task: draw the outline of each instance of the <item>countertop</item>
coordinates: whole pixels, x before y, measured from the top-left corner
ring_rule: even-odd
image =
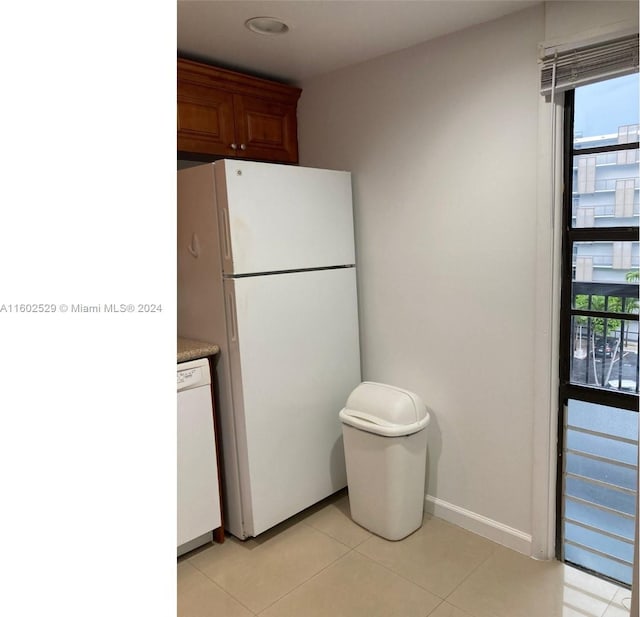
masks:
[[[179,363],[214,355],[219,353],[220,349],[218,345],[201,341],[179,337],[177,339],[177,362]]]

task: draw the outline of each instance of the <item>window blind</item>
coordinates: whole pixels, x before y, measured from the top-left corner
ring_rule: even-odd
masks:
[[[638,50],[639,42],[638,33],[613,40],[585,46],[576,45],[572,47],[567,46],[541,47],[541,94],[547,95],[552,93],[552,88],[557,92],[574,88],[605,79],[632,73],[638,71]]]

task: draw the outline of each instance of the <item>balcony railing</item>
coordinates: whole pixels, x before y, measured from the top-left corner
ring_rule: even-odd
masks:
[[[636,191],[640,188],[638,178],[634,176],[626,176],[619,178],[602,179],[596,180],[594,185],[592,185],[593,190],[588,190],[584,193],[592,193],[595,191],[615,191],[617,187],[617,183],[621,180],[628,180],[635,179],[634,188]],[[583,194],[580,191],[574,190],[571,195],[577,196]],[[573,183],[574,187],[578,187],[578,183],[577,181]]]
[[[572,288],[573,300],[571,309],[573,334],[571,344],[570,383],[634,394],[638,394],[639,373],[638,344],[638,285],[634,283],[614,283],[574,282]]]
[[[615,165],[634,164],[638,162],[640,158],[639,155],[639,151],[637,150],[625,151],[624,162],[622,162],[618,152],[607,152],[595,155],[582,155],[585,156],[595,156],[596,160],[596,166],[598,167],[606,165]],[[573,170],[577,172],[577,167],[574,162]],[[597,145],[603,145],[602,143]]]
[[[605,205],[585,206],[585,208],[593,209],[595,218],[600,217],[614,217],[616,210],[616,205],[614,204]],[[638,216],[640,213],[640,203],[633,203],[633,216]],[[574,221],[577,216],[577,209],[581,206],[577,206],[572,214]]]
[[[591,258],[594,266],[604,266],[613,267],[613,255],[592,255]],[[640,256],[636,255],[632,255],[630,261],[629,268],[638,268],[640,264]]]

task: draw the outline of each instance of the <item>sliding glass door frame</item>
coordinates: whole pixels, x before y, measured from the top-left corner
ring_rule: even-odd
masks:
[[[572,223],[574,168],[574,156],[606,153],[638,148],[638,142],[612,145],[592,148],[574,149],[575,90],[568,90],[564,94],[563,169],[563,185],[562,244],[559,369],[557,472],[556,527],[556,557],[564,562],[563,520],[564,472],[565,428],[568,400],[574,400],[638,412],[638,394],[622,391],[571,383],[571,363],[574,340],[573,318],[578,317],[604,319],[638,321],[638,313],[624,313],[606,310],[579,309],[572,305],[575,292],[573,286],[573,245],[577,242],[638,242],[638,227],[591,227],[585,228],[575,227]],[[605,325],[604,341],[607,334]]]

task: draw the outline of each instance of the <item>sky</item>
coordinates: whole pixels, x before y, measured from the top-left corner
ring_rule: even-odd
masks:
[[[613,133],[617,133],[619,126],[639,123],[639,84],[638,73],[630,75],[588,85],[576,89],[574,131],[585,137]]]

